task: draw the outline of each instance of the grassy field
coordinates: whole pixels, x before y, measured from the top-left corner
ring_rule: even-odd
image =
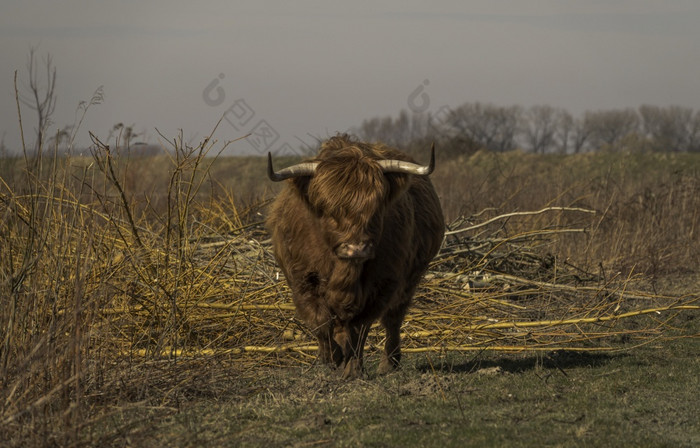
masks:
[[[314,362],[313,341],[295,320],[287,288],[277,275],[262,221],[277,187],[266,180],[263,158],[207,159],[208,144],[191,149],[174,139],[173,156],[120,158],[118,149],[96,145],[93,157],[3,158],[0,175],[0,439],[10,446],[697,446],[700,441],[698,390],[700,221],[700,156],[696,154],[608,153],[562,156],[481,153],[440,161],[433,177],[452,231],[417,297],[404,330],[405,362],[401,370],[379,378],[375,373],[381,336],[371,335],[366,378],[348,382]]]
[[[628,352],[611,354],[550,353],[545,356],[480,354],[476,356],[452,355],[434,357],[422,355],[409,356],[402,370],[386,376],[348,382],[341,381],[331,372],[321,368],[262,369],[256,378],[225,378],[216,387],[220,393],[192,397],[175,409],[125,412],[114,417],[109,428],[97,431],[95,442],[120,445],[130,443],[143,446],[433,446],[597,446],[604,447],[627,446],[697,446],[700,441],[697,394],[700,383],[697,339],[685,339],[668,343],[660,342]],[[690,318],[681,325],[698,334],[698,318]]]

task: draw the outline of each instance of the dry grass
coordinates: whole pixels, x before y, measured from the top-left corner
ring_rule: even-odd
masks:
[[[77,445],[108,440],[115,434],[99,433],[107,421],[136,407],[145,412],[173,412],[184,397],[216,393],[227,376],[254,376],[260,368],[313,363],[315,346],[307,330],[295,320],[287,287],[275,267],[261,222],[266,201],[245,199],[246,207],[212,175],[215,159],[206,157],[218,144],[208,139],[193,149],[177,138],[170,142],[173,156],[156,159],[119,158],[119,142],[111,149],[96,138],[92,159],[53,156],[5,160],[0,185],[0,344],[0,437],[14,444]],[[533,200],[526,181],[513,160],[500,161],[499,194],[484,200],[457,198],[467,209],[446,208],[454,220],[443,249],[435,260],[403,328],[405,352],[492,350],[618,350],[680,335],[669,323],[676,314],[698,307],[697,290],[685,295],[666,295],[650,290],[648,280],[681,249],[683,261],[696,256],[683,237],[697,250],[698,199],[700,191],[697,173],[647,193],[638,183],[619,180],[610,193],[609,184],[582,193],[554,182],[544,204]],[[463,174],[442,174],[438,185],[447,204],[455,203],[442,183],[456,184]],[[381,332],[372,332],[370,346],[381,345]],[[670,223],[682,233],[675,237],[668,235]],[[621,195],[633,201],[618,203]],[[486,162],[473,159],[470,167]]]

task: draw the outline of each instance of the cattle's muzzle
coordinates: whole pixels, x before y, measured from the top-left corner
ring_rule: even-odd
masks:
[[[361,261],[373,258],[375,255],[374,244],[368,240],[364,242],[352,243],[342,243],[336,247],[335,252],[336,256],[341,259],[347,259]]]

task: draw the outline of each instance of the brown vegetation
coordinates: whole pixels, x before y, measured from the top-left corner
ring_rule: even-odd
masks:
[[[109,421],[129,409],[169,414],[191,397],[218,393],[228,376],[251,376],[263,366],[297,365],[313,361],[314,342],[296,322],[285,284],[279,280],[262,224],[267,200],[243,206],[233,195],[251,199],[258,193],[228,189],[229,182],[247,183],[236,159],[214,160],[204,157],[215,143],[189,148],[176,138],[172,156],[158,160],[118,157],[118,146],[110,148],[96,140],[93,159],[56,157],[3,159],[0,186],[0,423],[0,438],[13,445],[111,443],[129,426],[103,431]],[[697,305],[698,226],[700,205],[700,180],[697,156],[651,154],[560,157],[480,153],[440,162],[433,178],[453,231],[417,295],[416,306],[403,329],[405,351],[606,349],[630,347],[676,334],[665,323],[675,314]],[[685,286],[668,292],[661,289],[670,275],[682,275]],[[249,176],[260,178],[265,161],[247,160],[259,168]],[[370,348],[380,344],[382,336],[373,331],[368,340]]]

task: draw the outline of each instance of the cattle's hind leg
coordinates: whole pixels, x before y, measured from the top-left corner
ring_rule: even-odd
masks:
[[[381,318],[381,322],[386,332],[386,339],[384,352],[378,370],[380,374],[386,374],[398,367],[401,358],[400,343],[400,328],[410,303],[406,302],[393,309],[388,310],[385,315]]]

